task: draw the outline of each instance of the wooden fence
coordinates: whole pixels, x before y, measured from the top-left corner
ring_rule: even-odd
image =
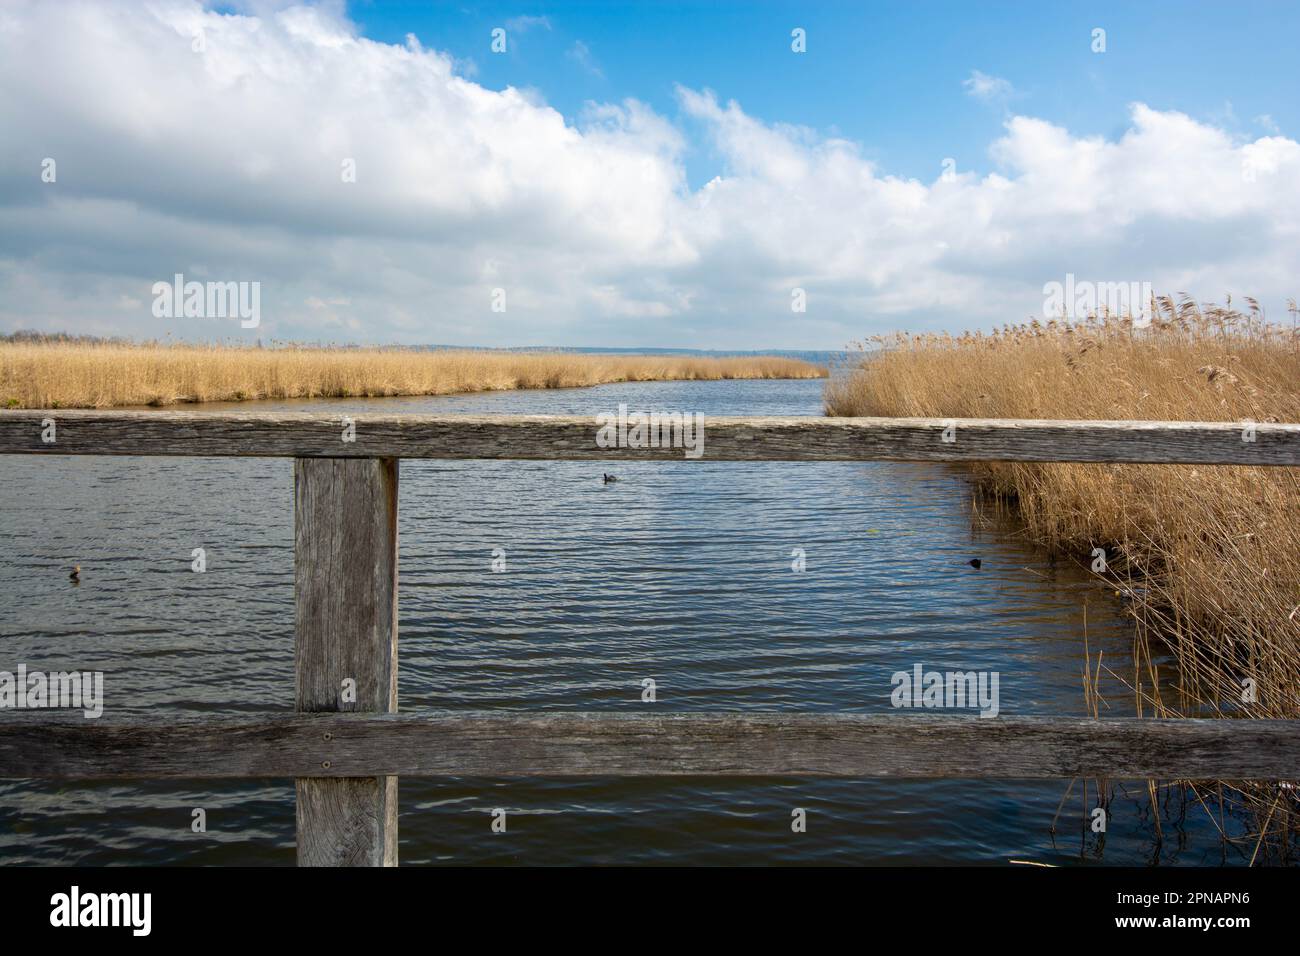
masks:
[[[74,779],[292,777],[296,780],[298,861],[303,865],[395,865],[397,858],[397,775],[547,776],[642,775],[974,777],[1033,778],[1052,777],[1286,779],[1300,778],[1300,720],[1170,720],[782,714],[609,715],[397,714],[397,537],[399,458],[688,461],[680,447],[601,447],[591,417],[267,414],[49,410],[0,412],[0,454],[250,456],[295,458],[296,713],[245,718],[124,722],[75,719],[51,711],[0,714],[0,777]],[[1300,424],[770,417],[707,419],[702,460],[1058,461],[1300,466]],[[347,677],[355,681],[356,702],[343,703],[341,690]]]

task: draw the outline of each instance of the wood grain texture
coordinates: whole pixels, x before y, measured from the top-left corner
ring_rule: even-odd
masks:
[[[685,460],[683,448],[598,447],[596,417],[444,415],[354,415],[355,442],[344,443],[342,416],[318,414],[20,410],[0,412],[0,453],[45,454],[442,458],[446,459]],[[706,418],[702,461],[753,460],[1069,461],[1300,466],[1300,424],[1258,424],[1251,442],[1244,441],[1241,423],[867,418],[807,417]],[[48,417],[56,423],[54,443],[41,442],[41,422]],[[954,442],[942,441],[944,427],[955,423]]]
[[[391,713],[397,710],[397,555],[398,461],[391,459],[298,459],[295,463],[295,636],[296,708],[299,712]],[[296,781],[298,863],[307,866],[354,866],[397,865],[397,778],[358,773],[347,780],[312,779],[306,774]]]
[[[959,777],[1032,779],[1089,776],[1119,778],[1300,779],[1300,720],[1144,720],[946,715],[729,714],[656,716],[593,714],[465,714],[411,715],[311,714],[200,721],[114,723],[0,711],[0,777],[78,778],[337,777],[397,775],[498,777],[679,776]]]

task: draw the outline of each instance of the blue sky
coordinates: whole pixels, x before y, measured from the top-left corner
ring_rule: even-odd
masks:
[[[0,23],[0,328],[154,337],[542,346],[832,349],[887,332],[983,329],[1045,316],[1062,304],[1051,288],[1084,290],[1065,310],[1079,315],[1097,288],[1129,288],[1212,301],[1253,296],[1278,320],[1300,290],[1300,3],[531,3],[490,4],[307,0],[4,0]],[[259,322],[158,316],[153,288],[179,275],[192,282],[257,284]],[[493,29],[506,30],[506,53],[491,52]],[[806,30],[806,53],[792,52],[792,29]],[[1105,52],[1093,52],[1093,30],[1105,30]]]
[[[953,157],[959,168],[985,173],[994,167],[986,152],[1009,110],[1047,118],[1080,135],[1121,136],[1127,125],[1129,103],[1182,112],[1245,134],[1259,134],[1263,116],[1293,135],[1300,124],[1300,2],[1060,2],[724,3],[623,2],[467,4],[365,1],[348,4],[349,14],[366,37],[397,44],[413,32],[425,46],[448,51],[473,68],[474,79],[493,90],[511,86],[534,89],[572,121],[586,102],[639,98],[664,115],[676,116],[675,85],[713,89],[721,99],[737,99],[749,114],[852,139],[887,173],[929,181],[939,175],[943,158]],[[1007,80],[1015,89],[1005,100],[985,104],[966,95],[962,84],[975,70]],[[701,143],[686,159],[693,188],[722,170],[720,159]],[[490,30],[527,18],[535,21],[509,30],[506,54],[490,53]],[[790,31],[796,26],[807,30],[807,54],[790,54]],[[1092,29],[1106,29],[1106,53],[1092,53]]]

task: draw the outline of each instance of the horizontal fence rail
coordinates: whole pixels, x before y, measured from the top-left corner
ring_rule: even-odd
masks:
[[[1049,778],[1300,779],[1300,721],[1246,719],[1144,720],[1068,718],[751,713],[654,716],[595,714],[474,714],[305,714],[233,719],[155,720],[130,723],[0,718],[0,776],[64,779],[165,778],[317,778],[410,776],[760,776]]]
[[[684,460],[682,447],[600,447],[597,417],[554,416],[410,415],[291,413],[217,413],[162,411],[21,410],[0,412],[0,454],[36,454],[279,457],[343,457],[552,460]],[[709,417],[704,420],[701,460],[722,461],[878,460],[1145,463],[1300,466],[1300,424],[1269,423],[792,417]],[[350,423],[353,441],[343,440]]]

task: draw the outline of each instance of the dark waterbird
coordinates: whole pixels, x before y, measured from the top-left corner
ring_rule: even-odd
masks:
[[[607,484],[610,483],[617,482],[619,479],[615,476],[608,474],[603,474],[603,482]]]
[[[982,565],[981,559],[976,558],[969,560],[968,564],[975,569],[980,569]]]
[[[75,584],[80,584],[80,566],[75,564],[69,576],[70,581]]]

